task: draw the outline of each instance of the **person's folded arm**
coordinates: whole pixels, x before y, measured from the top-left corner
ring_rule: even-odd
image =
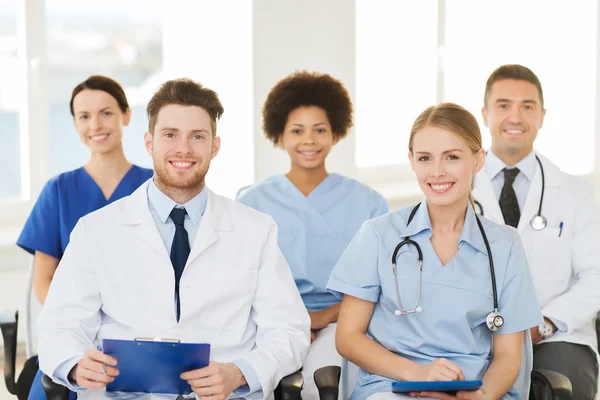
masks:
[[[309,315],[311,320],[311,330],[319,330],[324,328],[328,326],[329,324],[337,322],[339,317],[340,303],[338,303],[333,305],[319,311],[309,311]]]

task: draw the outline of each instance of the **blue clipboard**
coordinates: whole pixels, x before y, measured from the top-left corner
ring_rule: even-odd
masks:
[[[462,381],[450,381],[446,382],[436,381],[415,381],[411,382],[401,381],[396,381],[392,382],[392,391],[396,393],[425,392],[447,392],[470,391],[479,389],[482,385],[482,380],[464,380]]]
[[[207,366],[210,361],[210,344],[181,343],[170,341],[152,341],[103,339],[103,352],[117,359],[117,367],[119,374],[114,380],[105,387],[109,391],[173,394],[189,394],[193,391],[188,383],[180,378],[181,373]]]

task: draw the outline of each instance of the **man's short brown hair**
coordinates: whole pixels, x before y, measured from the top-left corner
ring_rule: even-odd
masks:
[[[213,131],[213,135],[216,135],[216,121],[222,116],[224,109],[220,101],[216,92],[188,78],[181,78],[168,81],[162,84],[152,97],[147,106],[147,114],[149,122],[149,132],[153,134],[159,112],[163,107],[168,105],[197,106],[202,108],[207,111],[211,119],[211,126]]]
[[[541,106],[543,107],[544,103],[542,87],[539,79],[532,70],[524,66],[516,64],[502,65],[494,71],[492,73],[489,77],[486,84],[484,98],[484,107],[487,106],[487,102],[493,85],[497,81],[509,79],[526,81],[533,84],[537,87],[541,102]]]

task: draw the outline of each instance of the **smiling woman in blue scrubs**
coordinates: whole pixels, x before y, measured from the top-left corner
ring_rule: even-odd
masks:
[[[455,398],[443,393],[413,393],[417,396],[442,399],[503,399],[520,398],[511,390],[520,369],[523,331],[539,324],[542,318],[522,244],[515,230],[481,219],[482,227],[488,239],[494,263],[499,312],[503,315],[505,324],[494,333],[486,325],[486,317],[494,307],[492,281],[487,249],[473,209],[471,191],[473,176],[483,167],[485,158],[477,121],[466,109],[448,102],[426,109],[416,120],[412,128],[409,143],[409,159],[425,198],[409,223],[412,206],[366,222],[355,236],[332,272],[328,288],[343,299],[338,323],[337,346],[341,354],[360,367],[359,380],[351,399],[393,399],[406,397],[391,392],[391,381],[424,381],[483,380],[481,390],[459,392]],[[413,244],[403,245],[396,256],[397,278],[393,275],[392,258],[395,246],[406,237],[415,241],[422,250],[422,277],[419,278],[418,252]],[[405,309],[411,310],[418,297],[420,312],[399,315],[398,293]],[[420,298],[418,291],[421,280]]]
[[[264,132],[274,145],[286,150],[290,158],[291,166],[287,174],[274,176],[258,183],[240,197],[238,201],[274,217],[279,229],[279,246],[289,264],[297,286],[311,317],[312,342],[311,349],[303,368],[305,383],[301,396],[305,399],[318,399],[318,394],[312,377],[315,370],[326,365],[340,365],[341,359],[335,348],[334,340],[340,300],[326,290],[326,285],[334,265],[363,222],[387,212],[387,203],[380,194],[352,179],[326,171],[325,160],[332,147],[345,136],[352,125],[352,104],[348,93],[341,82],[326,74],[300,72],[291,75],[279,82],[270,92],[263,108]]]
[[[49,180],[41,192],[17,242],[19,246],[34,255],[34,291],[40,303],[44,302],[57,266],[68,244],[71,231],[81,217],[130,194],[153,175],[153,171],[130,164],[125,156],[122,144],[123,128],[129,124],[131,112],[123,89],[116,81],[103,76],[92,76],[74,88],[70,104],[75,127],[83,144],[90,149],[90,159],[86,165],[75,170],[63,173]],[[38,371],[28,398],[35,400],[46,399],[41,385],[42,372]]]

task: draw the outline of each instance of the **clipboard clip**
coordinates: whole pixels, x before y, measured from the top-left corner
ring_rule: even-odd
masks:
[[[180,339],[172,338],[161,338],[157,337],[153,338],[149,337],[137,337],[133,340],[137,341],[146,342],[171,343],[181,343]]]

